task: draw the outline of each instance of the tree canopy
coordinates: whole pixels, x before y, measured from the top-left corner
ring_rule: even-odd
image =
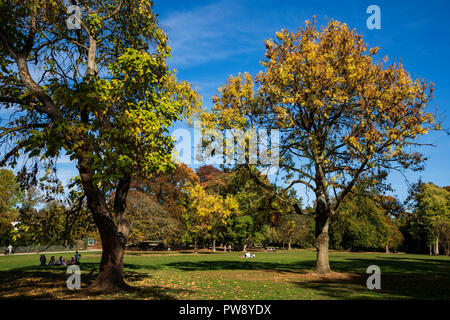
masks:
[[[423,239],[430,247],[434,244],[434,253],[439,255],[439,230],[446,237],[446,226],[450,221],[450,192],[431,183],[423,183],[420,181],[412,189],[411,195],[413,202],[413,209],[409,216],[411,231],[414,237]]]
[[[262,65],[265,69],[254,77],[247,73],[231,76],[215,98],[213,111],[203,113],[203,122],[220,130],[261,128],[280,130],[280,142],[270,142],[279,147],[280,160],[278,165],[284,174],[286,190],[301,183],[314,192],[316,197],[316,244],[318,255],[316,271],[320,273],[329,272],[328,253],[328,230],[330,217],[337,214],[345,198],[361,178],[375,180],[381,171],[414,169],[422,169],[425,156],[411,149],[421,145],[417,138],[432,129],[439,129],[432,115],[426,109],[432,97],[433,84],[421,79],[414,80],[400,63],[388,62],[388,57],[377,58],[378,48],[368,48],[359,34],[344,23],[332,20],[319,31],[315,22],[306,21],[305,26],[294,32],[283,30],[276,33],[276,40],[266,40],[266,55]]]

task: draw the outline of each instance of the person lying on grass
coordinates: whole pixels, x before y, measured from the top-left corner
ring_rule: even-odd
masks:
[[[256,258],[256,257],[255,253],[251,254],[248,252],[247,252],[241,257],[244,258]]]

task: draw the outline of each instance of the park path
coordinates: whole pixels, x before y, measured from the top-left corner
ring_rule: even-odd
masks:
[[[11,255],[11,256],[28,255],[33,255],[48,254],[67,253],[71,252],[75,252],[77,250],[73,250],[71,251],[60,251],[50,252],[44,251],[46,252],[42,252],[20,253],[15,253]],[[101,249],[92,249],[90,250],[78,250],[79,253],[97,252],[101,252],[103,250]],[[1,256],[10,256],[10,255],[1,254]]]

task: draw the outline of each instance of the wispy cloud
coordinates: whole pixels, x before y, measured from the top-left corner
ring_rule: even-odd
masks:
[[[184,11],[172,13],[167,16],[162,18],[160,22],[165,31],[169,34],[169,38],[170,44],[173,49],[171,62],[177,67],[191,67],[201,65],[210,62],[226,59],[253,51],[262,47],[261,39],[255,39],[254,34],[255,28],[251,28],[250,22],[243,18],[242,14],[243,10],[238,2],[226,0]]]

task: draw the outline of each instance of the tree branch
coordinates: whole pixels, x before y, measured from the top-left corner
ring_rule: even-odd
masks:
[[[125,0],[121,0],[117,7],[109,14],[102,18],[104,22],[105,21],[109,19],[117,14],[118,14],[121,9],[121,8],[125,2]]]
[[[0,167],[6,166],[5,165],[6,163],[9,159],[10,158],[18,153],[20,149],[24,146],[24,142],[20,142],[22,143],[19,143],[11,150],[6,154],[0,162]]]
[[[25,129],[29,129],[44,128],[48,127],[48,124],[38,123],[31,123],[33,124],[28,124],[20,126],[14,127],[9,127],[11,128],[5,127],[0,127],[1,132],[0,133],[0,138],[1,138],[11,133],[20,131]]]

